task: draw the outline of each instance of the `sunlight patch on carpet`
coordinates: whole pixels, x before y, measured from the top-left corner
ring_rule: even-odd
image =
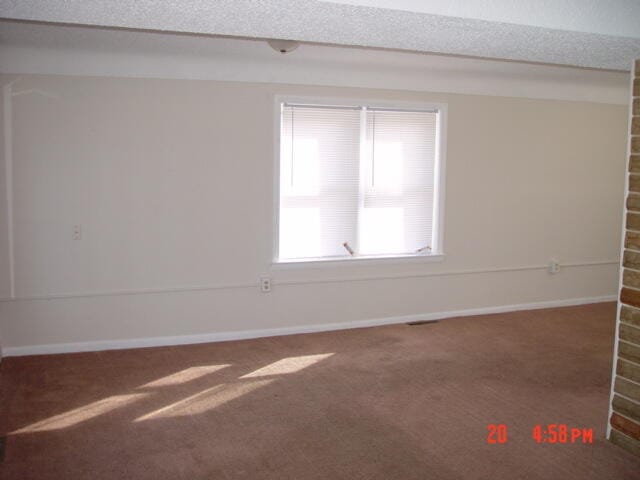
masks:
[[[254,371],[239,378],[249,378],[276,375],[295,373],[335,354],[333,353],[327,353],[325,354],[311,355],[285,358],[277,361],[271,364]]]
[[[220,384],[157,410],[154,411],[135,419],[136,422],[159,418],[172,417],[199,414],[216,408],[230,401],[249,393],[274,381],[273,379],[265,379],[246,382],[226,384]]]
[[[143,397],[149,396],[141,392],[140,394],[132,394],[112,396],[46,419],[12,432],[12,434],[16,434],[56,430],[70,427],[99,416],[116,409],[123,407],[132,403]]]
[[[164,377],[158,379],[138,387],[140,388],[148,388],[163,387],[183,384],[230,366],[229,364],[225,364],[221,365],[212,365],[191,367]]]

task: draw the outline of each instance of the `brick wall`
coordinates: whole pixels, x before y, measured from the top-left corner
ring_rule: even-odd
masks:
[[[635,62],[635,77],[633,83],[631,132],[629,168],[629,191],[626,201],[626,225],[623,260],[622,288],[620,294],[621,308],[618,329],[618,345],[616,363],[616,373],[613,389],[612,412],[610,423],[612,428],[610,438],[612,442],[640,456],[640,59]]]

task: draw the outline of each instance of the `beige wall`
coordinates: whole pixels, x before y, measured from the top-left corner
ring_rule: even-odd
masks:
[[[13,91],[42,91],[12,97],[15,299],[0,302],[0,331],[5,352],[25,346],[199,334],[302,326],[606,296],[616,294],[628,107],[598,103],[364,89],[202,81],[22,75]],[[271,271],[274,149],[274,96],[279,94],[446,102],[449,108],[446,184],[444,262]],[[8,228],[3,228],[0,243],[0,297],[10,297],[7,249]],[[261,295],[256,285],[262,273],[274,278],[273,293]],[[549,275],[543,268],[553,256],[564,265],[559,275]],[[6,197],[2,178],[0,224],[6,225]],[[82,224],[83,240],[72,241],[72,225]],[[3,85],[16,77],[3,75]]]

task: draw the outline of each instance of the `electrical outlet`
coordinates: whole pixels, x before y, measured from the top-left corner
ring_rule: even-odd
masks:
[[[560,265],[559,261],[555,259],[551,259],[548,266],[548,272],[551,274],[555,274],[559,273],[560,269]]]
[[[262,276],[264,277],[260,277],[259,281],[260,291],[263,293],[269,293],[271,290],[271,279],[270,277]]]
[[[81,240],[82,238],[82,225],[78,224],[73,226],[72,233],[72,239],[75,240]]]

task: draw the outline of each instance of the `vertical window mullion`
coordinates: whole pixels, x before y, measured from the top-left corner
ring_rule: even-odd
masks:
[[[359,168],[357,219],[357,236],[355,242],[355,250],[356,254],[360,254],[360,246],[363,232],[362,223],[364,208],[366,186],[365,184],[367,176],[367,164],[369,156],[369,151],[367,139],[367,107],[363,106],[360,110],[360,145]]]
[[[442,178],[441,171],[442,167],[441,156],[442,115],[438,111],[436,114],[435,141],[435,148],[433,172],[433,196],[432,227],[431,251],[438,252],[442,251],[441,238],[442,231],[440,231],[441,223],[440,221],[442,213],[441,196],[440,191],[443,186],[441,183]]]

